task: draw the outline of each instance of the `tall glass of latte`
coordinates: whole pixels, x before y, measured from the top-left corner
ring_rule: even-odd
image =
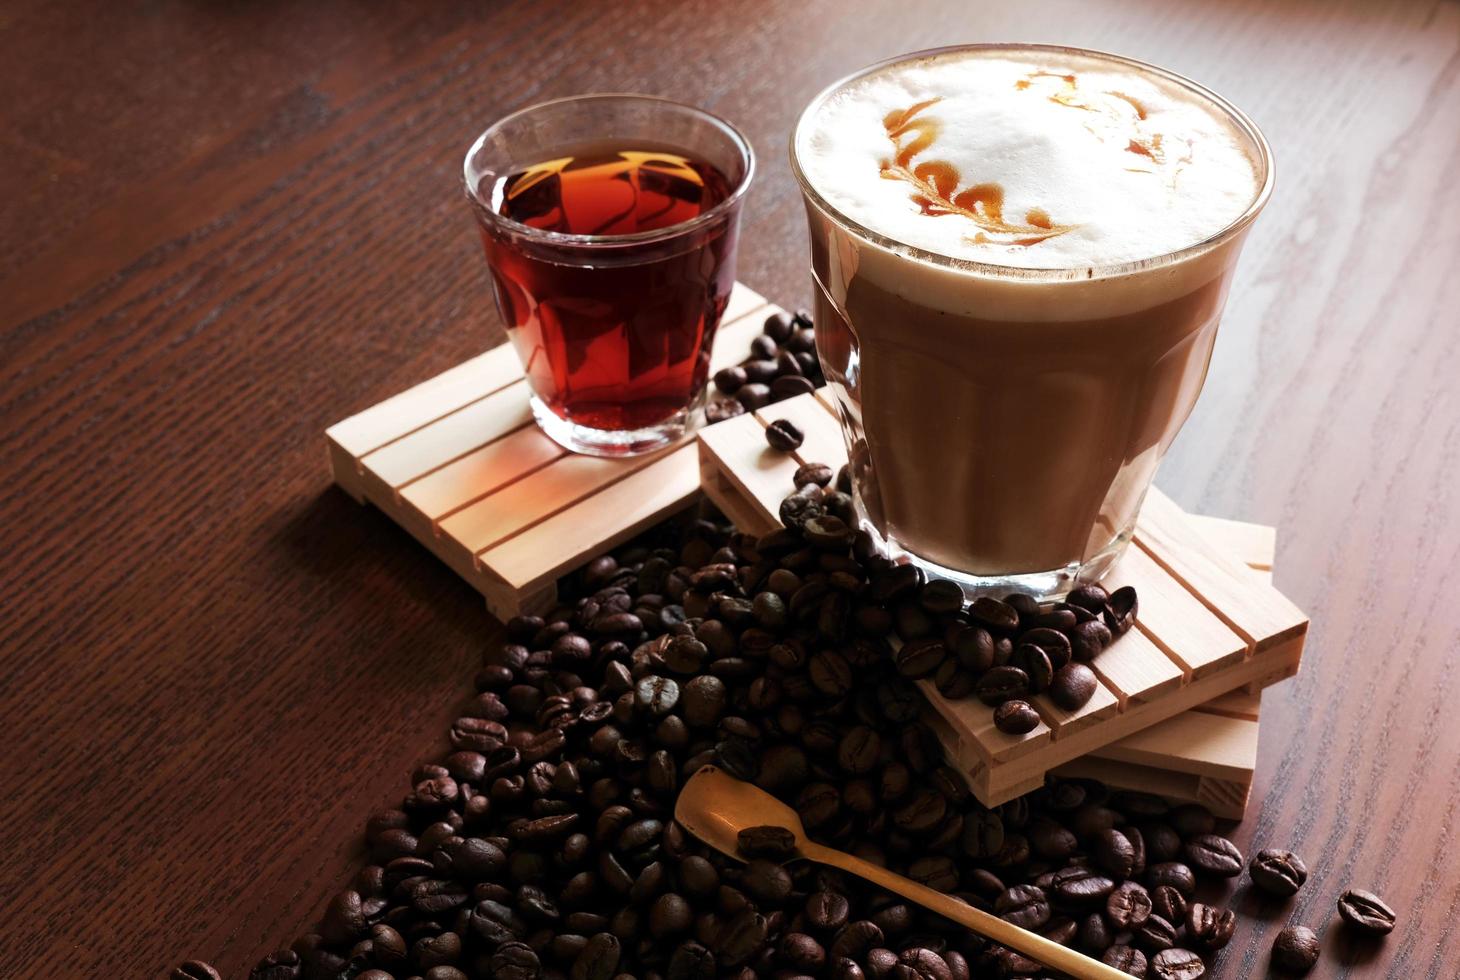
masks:
[[[1165,70],[1107,53],[1038,45],[978,45],[921,52],[874,65],[827,88],[804,110],[792,139],[792,165],[803,190],[810,227],[819,357],[839,404],[860,520],[889,555],[958,581],[970,593],[992,589],[1054,596],[1103,573],[1127,545],[1157,464],[1193,408],[1204,379],[1226,293],[1247,230],[1271,194],[1271,150],[1249,118],[1212,92]]]

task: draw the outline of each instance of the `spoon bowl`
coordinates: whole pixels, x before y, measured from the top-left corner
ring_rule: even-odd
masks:
[[[745,860],[738,850],[738,835],[741,830],[759,826],[772,825],[788,829],[794,834],[798,852],[802,851],[806,843],[804,827],[796,811],[779,800],[749,783],[733,777],[713,765],[707,765],[694,774],[682,788],[675,807],[675,819],[693,835],[711,847],[737,860]]]

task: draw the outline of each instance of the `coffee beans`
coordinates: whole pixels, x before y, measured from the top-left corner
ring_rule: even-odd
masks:
[[[1294,895],[1306,881],[1308,873],[1304,862],[1295,854],[1289,851],[1277,849],[1265,849],[1258,852],[1249,865],[1249,876],[1256,887],[1274,896],[1287,897]]]
[[[1155,954],[1150,963],[1150,975],[1157,980],[1201,980],[1206,974],[1206,965],[1198,954],[1181,948],[1169,948]]]
[[[1303,926],[1290,926],[1282,930],[1274,940],[1271,956],[1273,965],[1279,969],[1290,973],[1307,974],[1316,963],[1320,954],[1320,942],[1313,930]]]
[[[1118,944],[1108,948],[1101,957],[1102,962],[1111,967],[1126,973],[1134,977],[1143,978],[1147,976],[1147,958],[1141,951],[1128,945]]]
[[[1230,942],[1235,929],[1235,914],[1229,910],[1217,908],[1200,903],[1190,905],[1186,920],[1187,938],[1194,945],[1202,950],[1213,951],[1223,948]]]
[[[1093,671],[1083,663],[1071,662],[1060,668],[1055,674],[1050,685],[1049,696],[1057,705],[1069,711],[1075,711],[1083,707],[1091,700],[1098,686],[1098,681]]]
[[[1202,834],[1186,842],[1184,854],[1189,864],[1198,870],[1223,877],[1233,877],[1241,873],[1244,862],[1242,854],[1230,840],[1217,835]]]
[[[740,364],[720,369],[713,377],[714,388],[721,397],[713,398],[706,406],[707,421],[713,423],[761,408],[770,403],[813,391],[824,382],[820,364],[814,354],[814,333],[809,315],[802,321],[793,321],[787,314],[777,313],[766,319],[762,334],[753,339],[750,345],[750,357]]]
[[[976,687],[976,694],[986,705],[997,706],[1007,701],[1024,697],[1029,693],[1029,682],[1028,677],[1023,670],[1012,666],[999,666],[987,671],[979,681]]]
[[[1340,897],[1337,904],[1338,913],[1349,927],[1363,934],[1375,936],[1385,935],[1392,931],[1396,922],[1396,913],[1378,896],[1365,890],[1348,889]]]
[[[1040,723],[1040,718],[1037,712],[1026,700],[1010,699],[1000,704],[995,710],[994,721],[998,730],[1007,734],[1022,735],[1034,730]]]
[[[771,448],[781,452],[792,452],[801,446],[804,440],[804,435],[800,428],[788,419],[779,419],[770,423],[765,430],[766,439]]]
[[[201,961],[189,960],[178,967],[172,972],[171,980],[221,980],[220,974],[210,965]]]
[[[543,980],[547,978],[755,976],[937,980],[1040,975],[1041,966],[841,873],[794,860],[791,836],[775,828],[751,828],[738,843],[744,864],[706,849],[671,818],[682,781],[709,762],[756,783],[796,809],[810,838],[848,850],[1065,943],[1153,976],[1158,956],[1171,977],[1192,969],[1174,954],[1214,948],[1227,920],[1218,909],[1187,917],[1197,874],[1219,873],[1210,814],[1084,780],[1058,779],[996,809],[980,806],[919,717],[926,706],[912,678],[931,680],[947,696],[984,696],[1006,726],[1038,725],[1036,686],[1053,698],[1065,677],[1090,682],[1086,660],[1099,654],[1125,615],[1092,588],[1063,604],[986,597],[966,607],[959,587],[880,560],[853,527],[847,480],[808,463],[783,507],[787,527],[758,538],[735,533],[708,510],[683,516],[561,581],[559,608],[506,623],[507,641],[486,652],[474,696],[451,727],[448,757],[413,773],[402,806],[370,817],[366,841],[372,862],[329,905],[316,931],[259,964],[254,980],[311,980],[315,977]],[[755,359],[781,366],[798,326]],[[748,369],[735,397],[753,390],[767,368]]]

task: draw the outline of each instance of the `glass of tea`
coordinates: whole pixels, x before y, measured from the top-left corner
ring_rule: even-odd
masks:
[[[572,451],[607,456],[644,454],[674,442],[693,429],[702,413],[714,335],[734,285],[739,209],[755,168],[751,146],[735,128],[710,113],[665,99],[636,95],[604,94],[559,99],[520,110],[489,127],[468,150],[463,168],[467,196],[477,218],[500,313],[527,375],[535,420],[550,437]]]

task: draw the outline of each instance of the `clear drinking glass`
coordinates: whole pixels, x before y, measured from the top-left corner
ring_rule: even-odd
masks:
[[[536,422],[552,439],[577,452],[615,456],[647,453],[678,440],[696,425],[703,405],[713,338],[734,284],[739,210],[755,166],[749,142],[728,123],[704,111],[660,98],[610,94],[560,99],[520,110],[488,128],[468,151],[464,165],[465,192],[477,218],[500,313],[527,375]]]
[[[1078,582],[1098,579],[1124,550],[1162,455],[1189,415],[1202,386],[1230,280],[1247,230],[1269,198],[1273,177],[1271,150],[1248,117],[1209,90],[1163,69],[1105,53],[1040,45],[976,45],[907,54],[870,67],[829,86],[805,109],[791,142],[791,162],[803,192],[810,230],[818,354],[839,404],[860,521],[889,556],[921,565],[928,574],[954,579],[969,593],[1020,591],[1043,597],[1062,595]],[[1258,189],[1248,209],[1225,229],[1196,245],[1150,259],[1104,267],[1057,270],[1006,267],[957,259],[901,243],[859,224],[827,201],[802,168],[810,122],[823,101],[854,81],[906,61],[972,51],[1079,56],[1170,83],[1215,107],[1249,146]]]

